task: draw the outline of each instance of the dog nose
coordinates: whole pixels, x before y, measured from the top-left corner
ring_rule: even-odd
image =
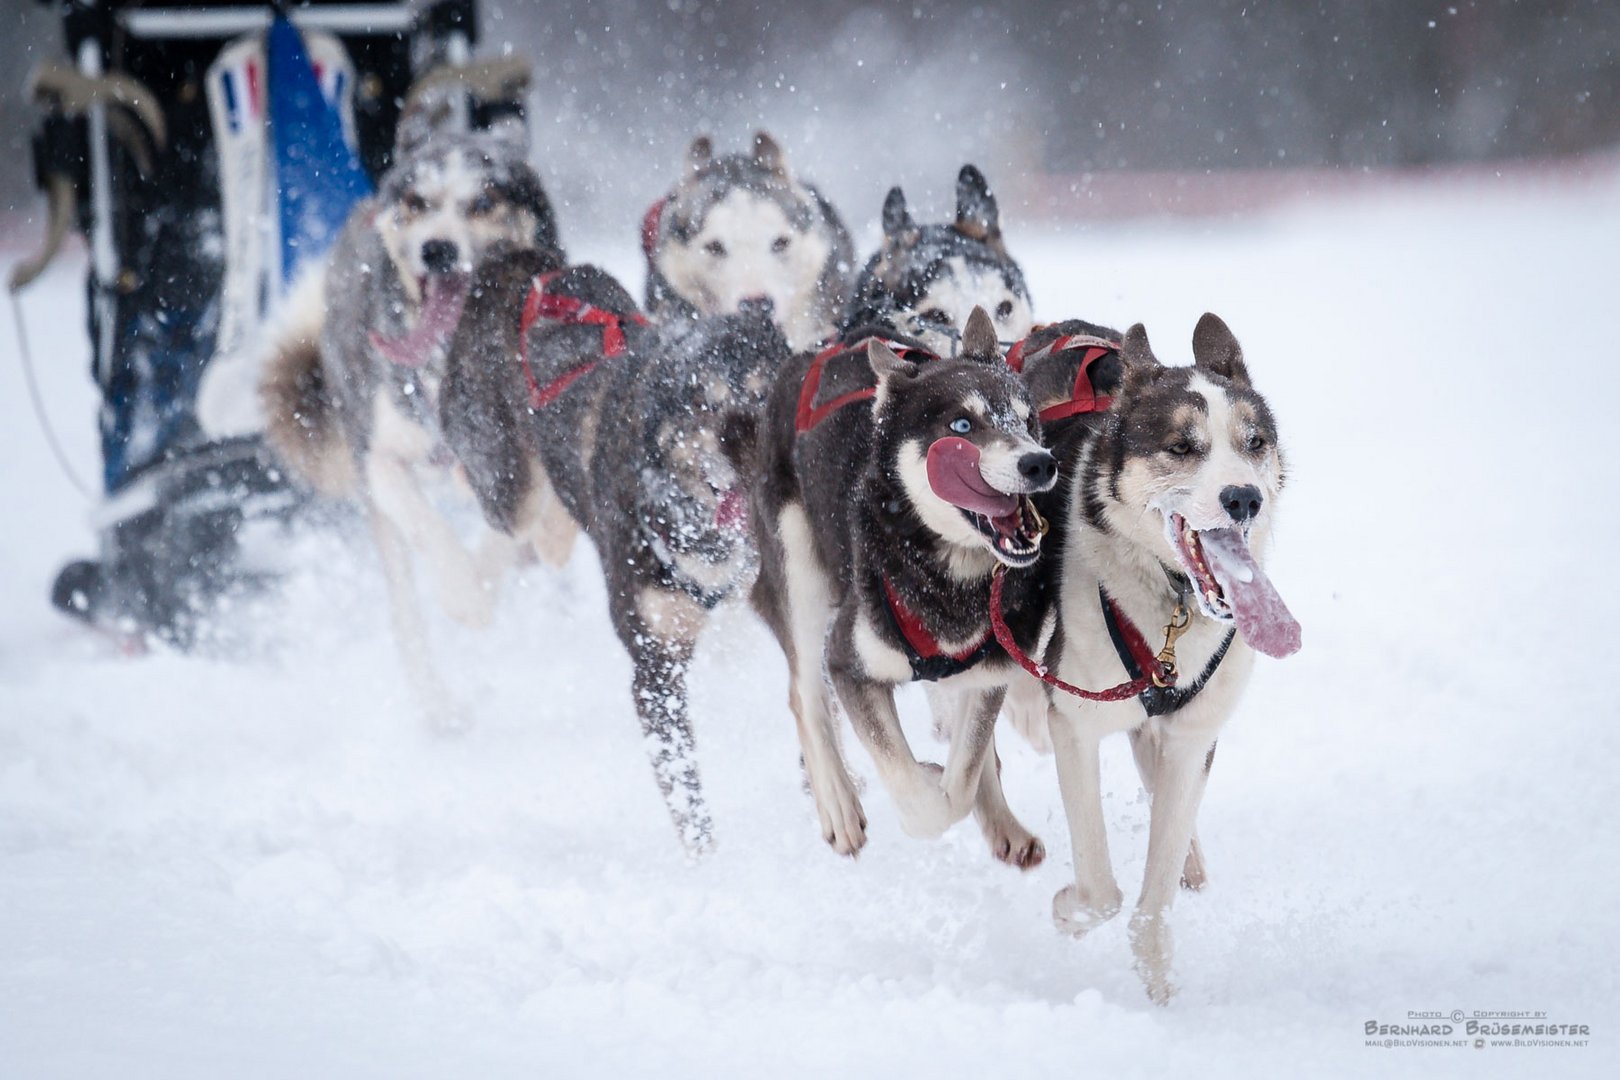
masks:
[[[774,315],[774,301],[768,296],[762,294],[744,298],[739,303],[739,312],[743,314],[756,314],[768,317]]]
[[[446,273],[454,268],[458,260],[459,252],[456,244],[450,241],[439,239],[425,241],[422,247],[422,260],[427,271],[435,273]]]
[[[1220,494],[1220,503],[1234,522],[1242,523],[1251,520],[1257,516],[1262,506],[1262,494],[1255,485],[1231,485],[1223,489]]]
[[[1052,483],[1057,473],[1057,461],[1050,452],[1042,450],[1025,454],[1019,459],[1017,467],[1020,475],[1025,481],[1038,488],[1043,488]]]

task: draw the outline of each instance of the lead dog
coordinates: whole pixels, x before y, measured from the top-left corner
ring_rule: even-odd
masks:
[[[963,331],[960,359],[940,360],[910,342],[874,337],[862,346],[798,357],[779,373],[763,422],[753,518],[762,561],[752,600],[785,651],[790,669],[790,700],[824,838],[838,853],[856,854],[866,841],[866,817],[838,748],[829,681],[899,809],[904,830],[930,838],[973,811],[998,857],[1024,866],[1041,848],[1006,806],[992,762],[991,737],[1011,663],[990,634],[987,599],[992,568],[1008,566],[1009,624],[1025,648],[1041,637],[1044,609],[1034,571],[1045,528],[1029,497],[1053,486],[1057,462],[1040,444],[1040,429],[1023,384],[1002,360],[993,323],[983,309],[975,309]],[[893,698],[894,687],[915,679],[938,680],[971,700],[944,767],[916,760],[900,727]]]
[[[1166,921],[1179,879],[1202,881],[1203,867],[1193,829],[1219,730],[1235,709],[1258,651],[1281,658],[1299,649],[1300,630],[1261,567],[1285,473],[1275,420],[1266,400],[1253,388],[1238,342],[1220,318],[1206,313],[1195,328],[1192,367],[1165,367],[1156,359],[1140,324],[1126,333],[1119,355],[1126,372],[1116,400],[1077,448],[1066,509],[1061,559],[1049,568],[1057,577],[1060,622],[1045,658],[1059,679],[1085,688],[1167,675],[1153,649],[1164,640],[1175,672],[1172,688],[1147,684],[1137,696],[1100,704],[1055,691],[1050,725],[1074,857],[1075,881],[1054,897],[1053,914],[1060,928],[1082,935],[1118,913],[1124,899],[1111,871],[1101,801],[1098,742],[1111,732],[1130,732],[1135,759],[1152,801],[1146,872],[1129,930],[1136,965],[1151,998],[1163,1004],[1170,996],[1171,935]]]

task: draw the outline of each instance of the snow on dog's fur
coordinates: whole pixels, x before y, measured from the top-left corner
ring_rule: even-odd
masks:
[[[649,215],[644,238],[649,268],[646,297],[647,313],[659,322],[737,313],[745,301],[770,300],[777,321],[794,349],[806,349],[832,333],[848,296],[848,280],[853,270],[853,252],[848,232],[838,214],[814,186],[793,175],[777,142],[764,131],[757,133],[750,153],[715,156],[710,138],[701,136],[690,145],[687,173]]]
[[[956,332],[974,307],[983,307],[990,315],[1000,341],[1021,340],[1032,328],[1032,303],[1021,267],[1008,253],[1001,233],[998,202],[981,172],[970,163],[961,168],[957,181],[955,220],[949,223],[918,224],[912,217],[901,187],[891,188],[882,211],[883,242],[878,252],[869,260],[856,282],[846,325],[870,322],[880,313],[899,312],[896,329],[915,338],[940,356],[954,353]]]
[[[267,438],[294,473],[324,492],[356,496],[368,512],[388,581],[394,629],[408,678],[427,711],[439,722],[451,721],[455,711],[431,663],[412,581],[412,550],[428,557],[441,606],[460,621],[476,626],[488,620],[493,603],[491,584],[515,551],[496,536],[477,557],[470,553],[423,485],[455,480],[454,463],[443,447],[437,401],[448,341],[460,318],[473,265],[499,243],[533,247],[560,265],[556,225],[540,180],[509,133],[468,135],[430,129],[402,120],[396,162],[382,178],[377,194],[357,204],[318,277],[299,289],[276,334],[261,386],[268,422]]]
[[[1206,314],[1195,329],[1192,367],[1164,367],[1155,358],[1140,324],[1126,333],[1121,353],[1125,381],[1101,428],[1080,445],[1065,513],[1062,556],[1055,564],[1061,618],[1046,661],[1061,680],[1095,689],[1120,683],[1125,672],[1099,597],[1104,594],[1156,650],[1178,605],[1191,620],[1176,646],[1177,687],[1118,702],[1096,703],[1054,691],[1051,730],[1073,849],[1075,881],[1054,897],[1054,917],[1061,928],[1081,935],[1118,913],[1124,899],[1110,869],[1101,802],[1098,743],[1107,733],[1129,731],[1142,779],[1153,800],[1145,880],[1129,930],[1137,969],[1155,1002],[1170,997],[1171,938],[1166,918],[1179,881],[1196,888],[1206,879],[1194,825],[1219,730],[1234,711],[1258,650],[1280,658],[1299,648],[1299,628],[1260,567],[1285,473],[1275,420],[1266,401],[1254,390],[1237,341],[1220,318]]]

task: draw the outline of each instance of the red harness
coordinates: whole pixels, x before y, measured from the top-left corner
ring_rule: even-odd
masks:
[[[528,387],[530,408],[539,410],[554,401],[576,381],[591,371],[601,360],[622,354],[628,346],[623,326],[626,321],[644,326],[648,320],[635,312],[624,316],[589,304],[576,297],[546,292],[548,285],[563,272],[553,271],[536,276],[525,301],[520,321],[519,360]],[[602,355],[567,370],[542,387],[537,381],[528,355],[527,334],[538,318],[566,325],[598,325],[602,332]]]
[[[905,645],[914,680],[933,681],[958,674],[973,667],[989,652],[993,634],[988,630],[979,641],[957,652],[946,652],[920,618],[906,606],[886,576],[882,581],[886,603],[890,616]]]
[[[1038,416],[1042,422],[1051,422],[1079,414],[1106,411],[1114,401],[1112,397],[1097,395],[1092,385],[1089,370],[1091,365],[1110,353],[1119,351],[1120,343],[1088,335],[1070,335],[1059,337],[1047,345],[1026,356],[1027,338],[1014,345],[1007,355],[1007,361],[1014,371],[1022,373],[1026,365],[1056,352],[1085,348],[1069,400],[1042,409]]]
[[[850,404],[875,397],[876,386],[865,387],[845,393],[819,406],[815,404],[826,362],[839,355],[864,349],[870,341],[880,341],[903,359],[936,359],[933,353],[872,334],[852,344],[834,343],[816,355],[806,373],[799,397],[795,418],[795,433],[802,435],[814,428],[838,410]]]
[[[1002,613],[1002,593],[1005,567],[999,565],[993,573],[990,597],[990,616],[992,632],[1005,651],[1026,671],[1047,684],[1074,696],[1093,701],[1108,702],[1130,699],[1157,685],[1174,686],[1176,673],[1162,665],[1140,632],[1111,599],[1107,600],[1126,646],[1142,676],[1102,691],[1090,691],[1070,684],[1051,674],[1045,666],[1036,664],[1016,643]],[[1154,673],[1158,674],[1159,682],[1155,682]]]

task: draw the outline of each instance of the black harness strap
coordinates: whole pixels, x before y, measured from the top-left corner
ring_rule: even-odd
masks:
[[[1222,663],[1235,636],[1235,629],[1231,629],[1226,635],[1197,678],[1185,686],[1162,687],[1152,684],[1140,694],[1138,699],[1149,718],[1173,714],[1191,702],[1201,691]],[[1133,679],[1142,678],[1143,672],[1127,645],[1124,633],[1116,617],[1113,604],[1099,585],[1099,598],[1109,636],[1123,665]]]

